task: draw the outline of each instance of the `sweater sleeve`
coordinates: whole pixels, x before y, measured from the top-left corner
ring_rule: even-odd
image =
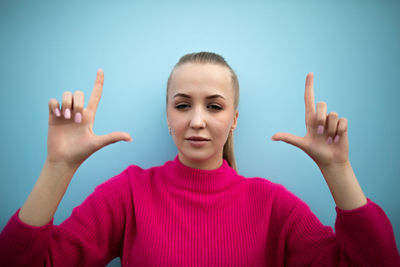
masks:
[[[397,248],[392,226],[387,216],[380,206],[368,199],[368,202],[364,206],[350,211],[340,209],[336,206],[337,217],[335,225],[336,236],[344,258],[351,259],[353,263],[359,266],[400,266],[400,257]]]
[[[304,202],[293,195],[289,195],[290,201],[297,204],[290,205],[292,208],[283,226],[281,237],[285,240],[284,251],[284,263],[288,266],[400,266],[400,260],[391,223],[384,212],[379,206],[369,199],[367,203],[363,206],[353,210],[342,210],[336,207],[337,214],[334,233],[332,227],[324,226]]]
[[[121,255],[122,243],[124,231],[125,214],[124,210],[123,199],[129,192],[127,184],[127,173],[121,173],[100,185],[86,198],[82,204],[73,209],[71,216],[59,225],[53,225],[53,219],[46,225],[37,227],[26,224],[19,219],[18,214],[20,210],[19,208],[10,219],[0,235],[0,265],[7,266],[104,266],[114,258]]]

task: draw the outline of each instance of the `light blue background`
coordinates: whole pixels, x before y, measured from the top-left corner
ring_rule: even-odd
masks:
[[[103,68],[105,76],[103,96],[98,109],[94,130],[98,135],[116,131],[128,131],[134,140],[131,144],[122,142],[106,147],[90,157],[77,172],[55,215],[55,224],[61,223],[99,184],[133,164],[147,168],[172,159],[178,153],[166,127],[165,100],[166,81],[173,66],[183,54],[196,51],[213,51],[223,55],[239,76],[241,91],[238,127],[235,133],[235,150],[240,173],[248,177],[260,176],[282,184],[306,201],[324,224],[333,226],[336,214],[334,201],[317,166],[303,151],[282,142],[274,142],[269,139],[275,132],[284,131],[303,136],[305,132],[303,95],[305,75],[312,70],[315,75],[315,100],[328,102],[328,112],[336,111],[349,122],[350,160],[365,194],[385,210],[393,225],[398,246],[400,241],[399,187],[400,183],[399,130],[398,112],[400,65],[400,5],[394,1],[225,1],[188,2],[184,1],[132,1],[128,2],[104,1],[65,1],[61,3],[32,1],[1,1],[0,6],[0,65],[1,163],[2,177],[0,181],[0,230],[4,227],[10,217],[24,202],[38,177],[46,157],[48,100],[54,97],[60,100],[64,91],[84,90],[87,102],[91,92],[97,69]],[[119,258],[109,265],[119,266]]]

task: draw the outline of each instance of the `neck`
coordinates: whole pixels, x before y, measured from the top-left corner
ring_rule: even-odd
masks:
[[[179,153],[178,156],[180,162],[184,165],[188,167],[197,169],[206,170],[213,170],[217,169],[222,165],[223,161],[222,155],[220,155],[204,160],[200,160],[202,159],[196,160],[190,159]]]
[[[179,159],[179,155],[177,155],[173,161],[166,162],[164,166],[165,173],[165,177],[174,187],[187,190],[194,192],[220,192],[229,189],[245,179],[244,177],[237,174],[235,170],[230,167],[226,161],[221,158],[222,163],[218,169],[208,170],[193,168],[183,164]]]

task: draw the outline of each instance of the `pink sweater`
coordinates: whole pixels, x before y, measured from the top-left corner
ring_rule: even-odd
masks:
[[[282,186],[261,178],[246,178],[237,174],[225,161],[221,167],[215,170],[199,170],[185,166],[176,158],[172,161],[168,161],[164,165],[145,169],[132,165],[120,174],[97,186],[94,192],[79,206],[73,209],[71,216],[59,225],[53,225],[53,219],[46,226],[36,227],[25,224],[18,217],[19,208],[0,234],[0,266],[104,266],[116,257],[120,257],[122,266],[308,266],[400,266],[400,261],[391,224],[383,210],[369,199],[367,204],[355,210],[346,211],[336,208],[337,216],[334,233],[331,227],[323,226],[305,203]]]

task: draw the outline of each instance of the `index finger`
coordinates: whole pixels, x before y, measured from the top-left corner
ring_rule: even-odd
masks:
[[[94,86],[93,90],[90,97],[87,108],[91,110],[95,113],[97,109],[98,104],[101,98],[103,88],[104,78],[104,74],[102,70],[100,68],[97,72],[96,80]]]
[[[304,97],[305,105],[305,109],[306,115],[311,113],[311,114],[315,113],[314,95],[313,86],[313,72],[309,72],[306,78],[305,89]]]

